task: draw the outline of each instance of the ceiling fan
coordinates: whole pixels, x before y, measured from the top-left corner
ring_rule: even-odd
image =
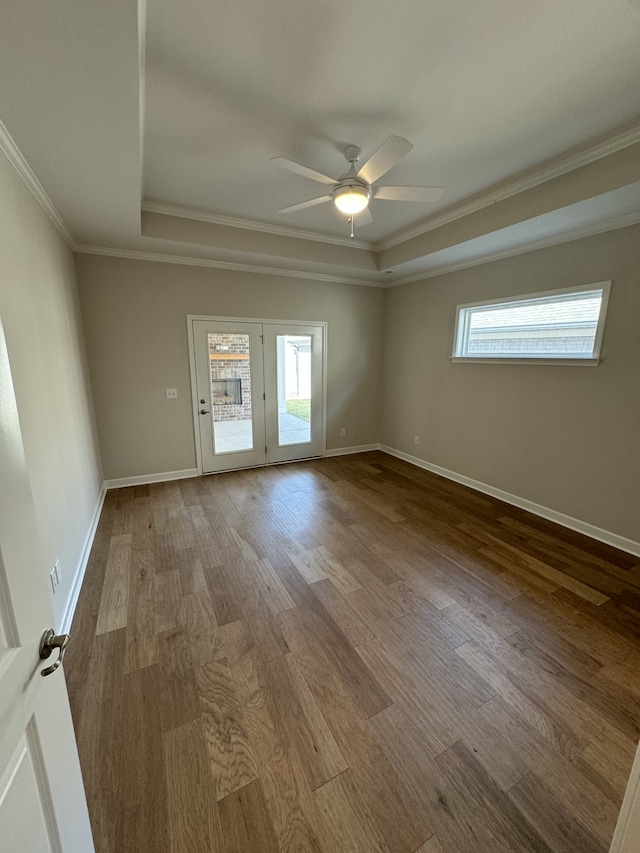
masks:
[[[332,200],[339,211],[347,216],[351,226],[351,237],[354,237],[354,217],[358,217],[358,224],[367,224],[373,220],[368,206],[371,199],[422,202],[436,202],[443,193],[443,187],[393,186],[371,186],[412,150],[413,145],[404,138],[392,135],[388,137],[360,168],[355,167],[360,157],[360,147],[349,145],[344,150],[344,155],[349,165],[348,171],[336,179],[284,157],[273,157],[271,162],[290,171],[331,187],[330,193],[281,209],[279,213],[293,213]]]

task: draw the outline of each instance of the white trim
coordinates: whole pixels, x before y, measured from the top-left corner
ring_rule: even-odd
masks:
[[[527,253],[627,227],[640,223],[640,210],[595,224],[554,235],[516,247],[512,247],[482,256],[448,264],[422,272],[385,282],[383,286],[388,288],[416,282],[453,272],[474,267]],[[422,257],[428,258],[428,254]]]
[[[380,444],[380,451],[408,462],[418,467],[449,479],[558,524],[633,555],[640,557],[640,543],[600,528],[552,509],[543,506],[524,498],[514,495],[503,490],[449,470],[393,448]]]
[[[612,280],[605,281],[512,296],[502,297],[457,305],[453,346],[452,363],[473,363],[492,364],[496,363],[580,366],[598,366]],[[538,304],[548,305],[560,301],[565,297],[575,296],[590,297],[600,296],[598,316],[591,354],[583,356],[578,355],[564,356],[558,352],[552,352],[545,356],[515,353],[486,355],[468,353],[468,341],[470,334],[470,323],[473,312],[482,313],[497,308],[520,307]]]
[[[334,457],[380,450],[381,446],[377,444],[372,444],[348,447],[340,448],[326,449],[324,456],[327,457]]]
[[[610,849],[610,853],[636,853],[640,847],[640,746],[634,760]]]
[[[521,295],[516,295],[472,302],[456,305],[457,309],[481,308],[482,309],[494,306],[500,307],[506,305],[532,301],[546,301],[552,297],[583,293],[588,294],[602,289],[603,302],[608,297],[612,280],[607,280],[599,282],[590,283],[534,292]]]
[[[57,632],[62,634],[69,633],[75,612],[90,554],[98,525],[107,490],[103,483],[94,512],[78,563],[73,581],[70,588]]]
[[[219,322],[242,323],[272,324],[277,325],[288,325],[307,326],[311,325],[318,326],[322,325],[327,327],[327,321],[311,321],[293,320],[289,319],[285,320],[273,318],[256,318],[228,316],[196,315],[187,314],[187,322],[198,320]]]
[[[246,220],[184,207],[153,202],[143,201],[141,207],[142,211],[209,223],[246,230],[293,238],[309,240],[328,244],[372,250],[373,243],[348,238],[316,233],[299,229],[251,220]]]
[[[378,278],[357,278],[295,270],[264,267],[192,257],[82,244],[73,245],[74,252],[146,261],[224,269],[254,273],[370,287],[390,288],[420,281],[546,248],[634,225],[640,222],[640,210],[596,224],[554,235],[518,246],[458,262],[453,262],[438,267],[391,280],[379,278],[386,271],[378,270],[367,274]]]
[[[188,353],[189,361],[190,383],[192,410],[192,418],[196,456],[196,468],[198,476],[202,476],[204,467],[203,463],[198,418],[198,407],[196,361],[196,346],[193,320],[202,319],[207,319],[199,315],[187,315]]]
[[[75,243],[68,227],[14,141],[4,124],[0,120],[0,149],[5,155],[17,174],[21,178],[71,249],[75,251]]]
[[[544,358],[539,358],[526,356],[518,357],[513,356],[505,357],[470,357],[450,356],[451,363],[482,364],[515,364],[520,365],[524,364],[537,365],[587,366],[596,368],[602,360],[598,358],[564,358],[560,357]]]
[[[184,265],[206,267],[236,271],[337,283],[366,286],[382,287],[384,283],[367,279],[357,279],[346,276],[318,273],[300,270],[265,267],[256,265],[187,256],[180,256],[108,247],[94,246],[81,244],[74,247],[75,251],[80,253],[147,261]]]
[[[108,490],[138,485],[143,485],[197,477],[199,476],[198,472],[196,468],[150,474],[145,474],[128,477],[105,480],[104,487]]]
[[[376,251],[383,251],[390,248],[483,209],[489,206],[554,179],[626,148],[640,141],[640,125],[631,128],[579,152],[553,159],[553,162],[520,173],[521,177],[495,185],[482,192],[472,201],[459,204],[421,224],[403,231],[373,246]]]

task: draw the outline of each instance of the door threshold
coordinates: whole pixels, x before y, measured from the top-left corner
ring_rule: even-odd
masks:
[[[268,462],[254,465],[228,468],[217,471],[202,472],[199,476],[212,476],[217,474],[228,473],[236,471],[253,470],[264,467],[271,467],[281,465],[287,465],[307,461],[314,459],[320,459],[325,457],[325,453],[322,454],[299,458],[300,459]]]

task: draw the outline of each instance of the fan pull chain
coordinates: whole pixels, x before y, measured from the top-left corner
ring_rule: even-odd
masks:
[[[355,217],[351,216],[347,218],[350,225],[350,236],[353,240],[354,236],[354,218]]]

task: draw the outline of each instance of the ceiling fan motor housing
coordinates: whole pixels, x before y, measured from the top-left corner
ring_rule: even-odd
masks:
[[[343,152],[346,159],[352,166],[359,161],[360,157],[361,149],[357,146],[353,145],[345,146],[344,152]]]

